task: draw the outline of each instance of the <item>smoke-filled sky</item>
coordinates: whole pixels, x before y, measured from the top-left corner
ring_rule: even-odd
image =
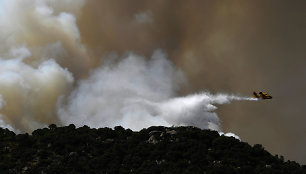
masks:
[[[306,73],[306,18],[306,1],[265,1],[225,0],[217,1],[193,0],[189,1],[179,0],[115,0],[0,0],[0,125],[19,132],[28,132],[52,123],[63,125],[73,123],[79,126],[86,124],[95,127],[122,125],[136,130],[153,125],[189,125],[235,133],[244,141],[263,144],[271,153],[284,155],[286,159],[295,160],[306,165],[306,135],[306,109],[305,105]],[[236,100],[248,100],[254,90],[269,92],[274,98],[269,101],[232,101]]]

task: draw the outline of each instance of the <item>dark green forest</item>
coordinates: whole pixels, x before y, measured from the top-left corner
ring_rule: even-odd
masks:
[[[220,136],[218,132],[209,130],[203,130],[193,127],[151,127],[137,132],[117,126],[113,129],[107,128],[92,129],[87,126],[77,128],[72,124],[65,127],[58,127],[53,124],[47,128],[39,129],[32,132],[32,135],[26,134],[16,134],[10,130],[0,128],[0,173],[24,173],[55,174],[78,173],[82,174],[89,173],[96,174],[141,173],[146,174],[157,173],[171,173],[175,174],[188,173],[217,174],[271,174],[306,173],[306,166],[297,163],[293,161],[285,161],[282,156],[272,155],[264,149],[262,145],[258,144],[251,146],[247,143],[236,139],[232,137]]]

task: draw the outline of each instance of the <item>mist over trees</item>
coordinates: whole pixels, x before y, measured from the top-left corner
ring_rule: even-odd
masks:
[[[252,146],[233,137],[220,136],[217,131],[205,130],[193,127],[151,127],[137,132],[118,126],[113,129],[107,128],[92,129],[87,126],[76,128],[73,124],[63,127],[58,127],[52,123],[48,128],[38,129],[32,132],[32,135],[26,134],[16,134],[10,130],[0,128],[0,173],[83,173],[106,173],[110,174],[125,173],[200,173],[215,174],[219,173],[238,174],[279,173],[283,174],[294,173],[306,173],[306,166],[297,163],[293,161],[284,161],[284,157],[276,155],[274,156],[268,152],[259,144]]]

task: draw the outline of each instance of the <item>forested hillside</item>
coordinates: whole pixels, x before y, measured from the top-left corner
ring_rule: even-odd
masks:
[[[86,126],[76,128],[73,124],[62,128],[55,125],[50,125],[49,128],[35,130],[32,135],[26,134],[17,134],[6,129],[0,129],[0,173],[34,173],[45,174],[54,173],[58,174],[71,173],[78,173],[82,174],[87,173],[115,174],[122,173],[171,173],[175,174],[188,173],[198,173],[215,174],[220,173],[224,174],[228,173],[255,174],[264,173],[268,174],[279,173],[287,174],[290,173],[306,173],[306,166],[302,166],[293,161],[285,161],[282,156],[272,155],[268,152],[259,144],[251,146],[232,137],[220,136],[217,131],[203,130],[193,127],[152,127],[135,132],[129,129],[125,129],[119,126],[113,129],[107,128],[92,129]]]

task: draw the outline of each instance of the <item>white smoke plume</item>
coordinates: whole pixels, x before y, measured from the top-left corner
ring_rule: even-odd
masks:
[[[85,48],[81,43],[80,35],[75,16],[83,5],[83,0],[64,0],[0,0],[0,92],[1,96],[0,101],[0,126],[13,129],[17,132],[30,132],[45,125],[53,123],[61,124],[56,114],[56,105],[59,99],[70,93],[73,83],[73,76],[78,76],[87,72],[88,62]]]
[[[12,54],[18,54],[17,58],[13,59],[4,59],[0,58],[0,92],[1,96],[0,101],[0,108],[2,121],[18,130],[24,131],[28,131],[36,129],[52,122],[59,123],[57,120],[55,111],[58,98],[68,93],[72,85],[73,79],[72,74],[58,65],[55,61],[51,59],[43,62],[36,68],[28,65],[23,62],[30,54],[26,48],[18,48],[12,50]]]
[[[170,126],[175,125],[188,125],[195,126],[206,129],[220,130],[220,120],[214,111],[218,108],[213,104],[222,104],[229,103],[233,100],[253,100],[250,98],[245,98],[223,94],[212,95],[207,92],[203,93],[190,95],[185,97],[175,97],[176,92],[179,88],[180,84],[184,82],[185,78],[180,70],[176,69],[173,65],[159,49],[153,53],[152,58],[147,62],[144,57],[135,55],[131,53],[116,64],[111,64],[105,65],[93,71],[88,79],[79,82],[79,86],[71,94],[68,105],[59,109],[59,114],[62,122],[65,124],[73,123],[80,127],[85,124],[94,127],[101,127],[108,126],[113,127],[117,125],[121,125],[135,130],[139,130],[145,127],[156,125]]]
[[[139,129],[147,126],[160,124],[164,125],[167,123],[159,117],[151,117],[150,112],[144,105],[138,105],[133,101],[140,99],[148,100],[154,102],[164,101],[174,96],[179,88],[180,84],[184,81],[184,77],[181,71],[175,69],[171,62],[167,60],[164,54],[160,51],[156,51],[153,55],[151,60],[146,61],[144,57],[138,56],[131,53],[116,64],[109,63],[93,71],[88,79],[80,81],[79,86],[74,90],[69,98],[69,103],[67,107],[59,109],[59,114],[65,124],[72,123],[79,125],[87,124],[93,127],[113,126],[120,125]]]
[[[13,48],[25,45],[31,53],[31,57],[28,58],[27,63],[36,66],[51,57],[63,66],[69,68],[70,71],[80,76],[84,73],[87,73],[87,69],[90,63],[85,48],[81,43],[80,33],[76,22],[76,18],[75,14],[80,10],[84,3],[83,0],[70,0],[29,0],[25,1],[21,0],[0,0],[0,52],[3,58],[8,58],[7,53]]]

